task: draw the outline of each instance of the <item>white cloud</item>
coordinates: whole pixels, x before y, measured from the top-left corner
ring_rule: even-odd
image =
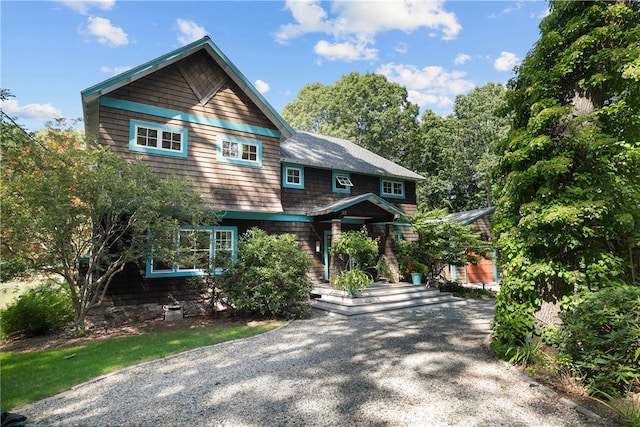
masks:
[[[72,0],[68,0],[59,2],[81,14],[86,15],[91,7],[94,7],[103,10],[111,10],[115,4],[115,0],[92,0],[88,1]]]
[[[101,66],[100,71],[106,74],[116,75],[122,73],[131,69],[133,67],[129,66],[115,66],[117,67]]]
[[[521,61],[515,54],[510,52],[502,51],[500,56],[494,62],[494,68],[498,71],[510,71]]]
[[[376,59],[378,51],[375,49],[367,48],[365,43],[354,43],[350,42],[336,43],[332,43],[322,40],[315,45],[314,50],[315,53],[332,61],[337,60],[344,60],[348,62],[355,60],[367,60]]]
[[[332,1],[330,10],[325,10],[319,0],[287,0],[285,8],[291,12],[294,22],[282,25],[275,35],[276,42],[285,43],[302,35],[312,33],[323,33],[333,37],[333,41],[323,41],[320,47],[316,46],[316,51],[326,52],[334,59],[339,59],[341,55],[336,55],[335,50],[343,50],[350,45],[360,51],[361,55],[355,55],[359,59],[370,59],[373,50],[367,46],[375,43],[375,37],[378,33],[395,30],[409,32],[422,28],[426,28],[440,35],[443,40],[454,39],[462,29],[455,14],[444,9],[442,1],[420,0],[396,0],[371,2],[340,0]],[[354,55],[342,54],[348,60],[353,59]]]
[[[262,80],[258,79],[254,83],[255,88],[262,94],[263,94],[267,93],[270,89],[270,85]]]
[[[0,101],[0,106],[5,113],[9,115],[15,115],[23,119],[38,120],[51,120],[58,117],[62,117],[62,112],[51,104],[28,104],[21,107],[16,99],[12,99]]]
[[[96,36],[99,43],[114,47],[129,44],[128,36],[121,28],[112,25],[109,19],[98,17],[88,17],[87,31],[91,36]]]
[[[407,88],[409,100],[422,107],[433,108],[431,107],[443,108],[450,107],[457,95],[466,93],[476,87],[475,83],[465,78],[467,73],[459,71],[450,72],[439,66],[427,66],[423,68],[419,68],[413,65],[406,65],[389,63],[379,67],[376,72],[384,75],[388,80],[399,84]]]
[[[395,51],[399,53],[407,53],[409,50],[407,43],[401,42],[395,47]]]
[[[464,64],[466,62],[471,60],[471,56],[467,54],[461,53],[459,53],[456,57],[454,61],[455,64],[458,65]]]
[[[178,17],[177,22],[179,32],[178,36],[178,40],[181,44],[185,45],[202,38],[207,35],[207,31],[202,27],[197,24],[194,21],[184,20]]]

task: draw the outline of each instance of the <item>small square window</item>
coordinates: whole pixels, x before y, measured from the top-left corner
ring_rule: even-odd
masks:
[[[335,177],[338,185],[345,188],[348,187],[352,187],[353,185],[350,180],[350,178],[345,175],[336,175]]]
[[[261,142],[242,138],[220,135],[218,137],[217,159],[222,162],[243,165],[260,167],[262,164],[262,149]]]

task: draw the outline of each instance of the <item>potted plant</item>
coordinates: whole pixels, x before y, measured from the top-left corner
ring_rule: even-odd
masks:
[[[410,261],[407,265],[406,269],[408,274],[412,277],[412,283],[415,285],[420,285],[422,282],[422,277],[428,270],[427,266],[419,262],[415,261]]]
[[[346,270],[341,272],[333,278],[334,285],[348,292],[352,296],[356,296],[358,291],[364,290],[367,286],[373,282],[371,275],[364,271],[359,269],[354,269],[352,270]]]

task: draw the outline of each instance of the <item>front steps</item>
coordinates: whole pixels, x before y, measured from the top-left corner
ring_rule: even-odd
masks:
[[[466,304],[466,300],[455,297],[450,293],[443,293],[437,289],[427,288],[423,285],[399,284],[385,284],[377,283],[370,286],[365,290],[360,292],[355,297],[349,296],[347,292],[329,287],[315,287],[312,292],[312,298],[311,307],[318,310],[349,317],[380,312],[384,312],[433,307],[443,307]]]

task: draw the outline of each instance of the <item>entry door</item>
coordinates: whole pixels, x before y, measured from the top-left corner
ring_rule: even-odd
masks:
[[[331,244],[331,230],[325,230],[324,233],[324,248],[323,252],[324,258],[324,279],[328,281],[329,279],[329,259],[330,261],[329,252],[329,248]]]

